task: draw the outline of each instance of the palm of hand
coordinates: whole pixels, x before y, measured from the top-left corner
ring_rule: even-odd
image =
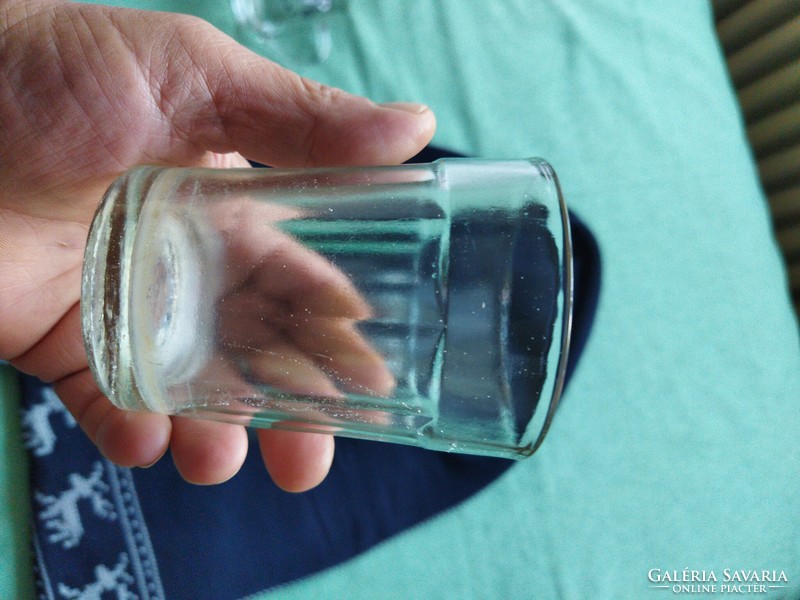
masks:
[[[218,166],[244,166],[243,156],[275,165],[394,163],[411,156],[430,139],[434,125],[431,113],[378,107],[368,101],[305,80],[245,50],[206,23],[187,17],[57,2],[0,2],[0,86],[0,358],[10,359],[20,369],[55,383],[56,390],[89,436],[107,457],[122,465],[147,465],[158,459],[170,445],[175,462],[184,477],[199,484],[223,481],[238,471],[246,453],[247,437],[242,427],[118,411],[98,391],[87,368],[79,323],[80,267],[89,223],[102,192],[115,177],[132,165],[147,163]],[[270,431],[259,433],[264,459],[276,483],[289,490],[308,489],[323,479],[332,458],[332,441],[328,436]]]

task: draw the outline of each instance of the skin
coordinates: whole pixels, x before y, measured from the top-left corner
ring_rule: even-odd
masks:
[[[247,452],[247,436],[242,426],[119,411],[101,394],[89,373],[80,331],[79,311],[80,271],[88,226],[106,186],[128,168],[142,163],[218,167],[246,166],[245,157],[270,165],[288,167],[400,163],[420,150],[433,136],[436,120],[425,106],[410,104],[379,105],[300,77],[252,53],[205,22],[186,16],[41,0],[29,2],[0,0],[0,357],[50,383],[103,455],[121,466],[147,466],[159,460],[168,449],[185,480],[202,485],[223,482],[238,472]],[[333,458],[333,437],[272,430],[259,432],[259,442],[266,467],[277,485],[288,491],[305,491],[323,481]]]

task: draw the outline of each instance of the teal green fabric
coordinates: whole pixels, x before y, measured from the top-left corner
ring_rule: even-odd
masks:
[[[31,508],[28,487],[27,458],[23,448],[18,406],[20,392],[14,371],[8,365],[0,365],[0,599],[31,598],[33,593],[32,567],[33,563],[29,541],[30,512]]]
[[[800,344],[780,259],[735,100],[716,41],[709,6],[695,0],[669,2],[586,0],[480,2],[476,0],[378,2],[347,0],[332,18],[333,54],[323,65],[288,65],[304,74],[380,101],[411,100],[427,102],[438,115],[437,145],[485,157],[545,156],[557,168],[567,202],[595,231],[603,255],[604,279],[595,329],[542,450],[472,499],[341,566],[263,596],[287,598],[660,598],[672,592],[649,587],[648,571],[713,571],[722,583],[724,569],[784,571],[788,582],[761,597],[800,597]],[[129,2],[125,5],[193,12],[235,34],[225,2]],[[1,583],[15,579],[4,564]],[[1,556],[14,544],[5,535]]]

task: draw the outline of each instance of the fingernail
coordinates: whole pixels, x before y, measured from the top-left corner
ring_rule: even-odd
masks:
[[[380,107],[403,111],[414,114],[421,114],[430,109],[426,104],[403,102],[388,102],[380,104]]]
[[[143,469],[148,469],[152,467],[156,464],[164,457],[166,453],[166,448],[156,459],[149,463],[144,465],[138,465],[138,468]]]

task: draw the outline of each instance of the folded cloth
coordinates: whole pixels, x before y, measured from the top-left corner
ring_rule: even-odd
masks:
[[[473,495],[516,464],[509,460],[434,452],[405,446],[339,438],[330,475],[320,486],[302,495],[285,494],[270,481],[257,452],[250,452],[240,473],[227,483],[207,488],[184,483],[171,461],[163,460],[148,469],[122,469],[105,460],[83,434],[48,385],[24,376],[22,420],[31,459],[31,485],[34,514],[34,545],[38,594],[44,598],[158,598],[190,598],[194,600],[240,598],[298,579],[339,563]],[[573,335],[566,379],[570,378],[591,328],[600,285],[600,256],[593,236],[577,217],[571,214],[575,274]],[[425,163],[453,153],[429,147],[413,160]]]

